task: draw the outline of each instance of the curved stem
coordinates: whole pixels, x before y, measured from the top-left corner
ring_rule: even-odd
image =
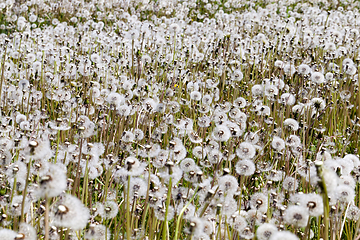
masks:
[[[195,190],[194,194],[192,198],[190,200],[182,209],[178,217],[176,224],[176,228],[175,233],[174,240],[177,240],[178,238],[179,227],[182,216],[185,211],[194,199],[195,199],[198,188],[198,186]]]
[[[47,197],[45,197],[45,240],[49,240],[49,205],[50,199]]]
[[[164,240],[169,238],[168,233],[167,235],[168,229],[168,222],[167,220],[168,210],[170,203],[171,197],[172,183],[172,179],[170,176],[169,183],[169,187],[167,196],[166,205],[165,218],[163,224],[163,228],[162,239],[164,239]]]
[[[128,177],[127,189],[126,202],[126,234],[127,240],[130,240],[131,238],[131,232],[130,223],[131,225],[130,218],[130,181],[131,177],[129,175]]]

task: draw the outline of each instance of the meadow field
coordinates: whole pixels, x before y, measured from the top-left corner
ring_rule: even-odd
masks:
[[[236,240],[243,239],[266,240],[360,240],[360,161],[358,156],[360,117],[359,73],[360,53],[360,2],[355,0],[328,1],[312,0],[259,0],[0,0],[0,240],[134,240]]]

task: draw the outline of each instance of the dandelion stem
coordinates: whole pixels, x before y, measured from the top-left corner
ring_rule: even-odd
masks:
[[[144,206],[145,208],[145,213],[143,213],[141,225],[141,232],[142,230],[145,234],[145,224],[146,218],[149,208],[148,202],[149,198],[149,194],[151,182],[151,169],[150,158],[146,158],[148,159],[148,176],[147,189]]]
[[[327,190],[322,168],[323,164],[322,162],[316,162],[315,164],[318,176],[319,176],[321,180],[320,185],[322,192],[324,207],[324,219],[323,219],[325,227],[324,232],[324,239],[328,239],[329,229],[329,200],[327,192]]]
[[[162,239],[169,239],[169,235],[167,234],[169,230],[168,227],[168,223],[167,219],[168,211],[170,203],[171,198],[172,182],[172,177],[170,177],[169,182],[168,188],[168,192],[166,202],[165,219],[164,218],[163,226]]]
[[[50,199],[47,197],[45,197],[45,240],[49,240],[49,207]]]
[[[84,206],[88,205],[85,203],[87,202],[86,199],[86,194],[85,194],[88,190],[88,177],[89,171],[88,167],[89,163],[89,156],[88,156],[86,161],[85,174],[83,181],[82,198],[82,202],[86,205]]]
[[[55,155],[54,163],[56,164],[57,163],[57,159],[59,147],[60,141],[60,130],[58,130],[57,137],[57,145]]]
[[[130,182],[131,176],[128,176],[127,186],[126,201],[126,234],[127,240],[130,240],[131,238],[131,228],[130,210]]]
[[[2,100],[2,89],[4,80],[5,64],[7,49],[7,47],[6,47],[4,52],[2,64],[1,73],[0,89],[0,100]]]
[[[30,172],[31,162],[31,158],[28,163],[27,169],[27,173],[25,181],[25,187],[23,191],[23,197],[21,207],[21,213],[20,222],[24,222],[24,214],[25,200],[27,192],[28,185],[29,183]]]
[[[178,236],[179,228],[182,216],[188,207],[194,199],[195,199],[198,188],[198,186],[195,190],[194,194],[190,200],[182,209],[180,213],[176,222],[176,227],[175,231],[174,240],[177,240],[178,238]]]
[[[105,188],[104,190],[106,190],[103,192],[107,193],[109,185],[110,178],[112,170],[112,166],[106,173]],[[104,194],[103,197],[103,202],[105,202],[107,198],[107,194]]]
[[[80,146],[78,161],[76,169],[76,176],[74,184],[72,191],[73,196],[77,190],[78,194],[77,194],[79,197],[78,185],[80,185],[80,164],[82,153],[82,147],[83,139],[80,139],[80,144],[79,148]]]

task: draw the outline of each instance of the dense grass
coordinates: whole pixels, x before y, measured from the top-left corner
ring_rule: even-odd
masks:
[[[243,1],[56,1],[8,1],[0,4],[0,87],[1,109],[0,142],[0,239],[261,239],[359,239],[360,198],[359,191],[360,162],[358,156],[360,116],[359,75],[359,2],[344,1],[339,3],[310,1],[295,2]]]

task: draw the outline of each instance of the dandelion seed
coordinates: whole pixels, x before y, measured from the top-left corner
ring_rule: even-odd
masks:
[[[23,196],[21,195],[16,195],[18,196],[14,196],[11,203],[10,202],[8,206],[8,210],[7,214],[8,214],[11,216],[19,216],[21,215],[22,207]],[[24,209],[24,213],[26,213],[29,211],[30,207],[30,202],[27,196],[25,199]]]
[[[269,240],[280,240],[284,239],[289,240],[299,240],[299,238],[294,234],[288,231],[279,231],[281,232],[276,232],[271,236]]]
[[[294,95],[289,93],[285,93],[281,95],[279,101],[280,103],[291,106],[294,105],[296,100]]]
[[[319,84],[321,84],[325,82],[325,78],[323,74],[319,72],[313,72],[311,75],[311,79],[314,83]]]
[[[264,94],[264,87],[260,85],[254,85],[251,90],[252,94],[254,97],[261,96]]]
[[[204,159],[206,157],[207,153],[207,152],[206,148],[200,147],[202,146],[198,146],[194,148],[193,147],[192,153],[194,156],[195,157],[198,159]]]
[[[98,216],[98,215],[102,217],[103,217],[105,213],[104,206],[101,202],[96,202],[91,209],[91,215],[94,217]]]
[[[310,73],[311,73],[311,68],[306,64],[302,64],[298,66],[298,72],[302,75],[306,75]]]
[[[341,158],[336,161],[339,166],[341,167],[341,171],[342,175],[350,175],[350,174],[354,168],[354,165],[353,161],[342,158]]]
[[[236,150],[236,152],[237,156],[241,159],[251,159],[255,156],[256,152],[255,148],[254,147],[251,143],[246,142],[242,142]]]
[[[115,217],[117,215],[118,211],[118,207],[116,202],[112,200],[109,200],[104,203],[104,215],[101,217],[104,217],[106,219],[111,219]],[[130,188],[133,190],[134,190],[134,187]],[[131,181],[130,182],[131,184]]]
[[[347,203],[353,201],[355,196],[355,192],[354,189],[347,185],[338,185],[340,186],[336,187],[335,192],[334,191],[336,199],[342,203]]]
[[[284,220],[289,224],[291,224],[298,227],[306,227],[307,223],[308,225],[308,220],[309,216],[308,211],[305,210],[307,209],[301,206],[289,206],[285,212]]]
[[[283,176],[284,176],[284,172],[279,170],[278,171],[276,170],[272,170],[269,172],[269,176],[268,174],[267,179],[272,181],[277,182],[281,180],[282,180]]]
[[[214,232],[214,231],[213,227],[214,228],[210,221],[204,220],[203,222],[204,226],[203,231],[206,235],[209,235]]]
[[[247,227],[240,232],[240,236],[245,239],[253,239],[254,235],[254,234],[249,227]]]
[[[180,168],[185,172],[188,172],[196,170],[196,164],[194,160],[190,158],[186,158],[182,160],[180,164]]]
[[[223,155],[218,149],[214,149],[210,151],[207,154],[208,162],[209,160],[211,164],[216,164],[220,162],[223,157]]]
[[[277,151],[282,151],[285,147],[285,141],[282,139],[276,136],[275,135],[271,144],[272,147]]]
[[[14,239],[18,240],[16,239],[32,240],[36,240],[37,238],[37,234],[35,228],[29,224],[25,223],[21,223],[19,227],[19,232],[18,236]]]
[[[238,98],[234,100],[233,105],[236,107],[241,108],[239,109],[246,107],[247,103],[248,102],[244,99],[246,98],[240,97],[238,97]]]
[[[89,210],[83,205],[79,199],[75,197],[68,194],[65,194],[56,205],[52,208],[52,216],[53,222],[55,226],[70,228],[76,231],[85,228],[90,215],[89,214]]]
[[[267,211],[268,205],[268,198],[265,194],[261,193],[255,193],[251,196],[250,205],[251,208],[263,213]]]
[[[218,184],[219,186],[219,190],[221,190],[227,194],[229,196],[233,195],[237,191],[238,185],[237,180],[234,176],[228,175],[226,175],[221,177],[220,176]]]
[[[270,223],[265,223],[261,225],[257,228],[256,235],[259,240],[266,240],[270,239],[273,234],[274,236],[274,233],[278,232],[278,230],[276,226]]]
[[[323,200],[321,196],[317,194],[311,193],[313,194],[307,194],[300,197],[300,205],[306,207],[308,210],[310,216],[318,217],[319,216],[323,214],[323,209],[324,211],[323,204]]]
[[[354,189],[355,189],[356,183],[354,179],[351,175],[342,175],[339,179],[339,185],[342,185],[343,184],[348,186]]]
[[[275,67],[283,68],[284,66],[284,62],[280,60],[276,60],[274,64]]]
[[[352,204],[351,204],[348,209],[347,212],[346,217],[351,220],[356,221],[358,221],[360,217],[360,209],[356,206]]]
[[[196,91],[193,91],[192,93],[191,91],[190,98],[191,99],[195,101],[200,101],[202,97],[200,92]]]
[[[59,195],[66,189],[67,185],[67,179],[65,171],[59,165],[53,164],[49,164],[48,167],[48,171],[45,175],[41,177],[40,182],[38,193],[37,194],[39,198],[44,197],[49,198],[54,197]]]
[[[201,143],[203,141],[201,137],[195,132],[192,131],[188,133],[189,140],[193,143]]]
[[[164,221],[165,219],[166,211],[164,207],[160,205],[154,208],[155,217],[159,220]],[[168,206],[167,219],[169,221],[173,219],[175,212],[174,208],[172,206]]]
[[[283,121],[284,125],[284,126],[288,127],[289,130],[293,131],[297,131],[299,128],[299,124],[296,120],[289,118]]]
[[[231,133],[228,127],[223,125],[217,125],[214,129],[212,133],[212,136],[215,141],[225,142],[228,141],[231,136]]]
[[[202,103],[207,106],[208,106],[212,103],[213,97],[211,95],[207,94],[205,94],[202,98]]]
[[[269,85],[265,85],[264,93],[266,97],[271,100],[275,98],[274,97],[278,95],[278,88],[274,85],[267,84]]]
[[[17,234],[15,231],[8,229],[0,229],[0,234],[3,240],[14,240],[16,238]]]
[[[250,160],[241,160],[236,163],[235,168],[236,173],[243,176],[248,176],[252,175],[255,171],[255,164]]]
[[[291,177],[286,177],[283,181],[283,186],[282,184],[283,189],[284,189],[288,191],[293,191],[297,190],[298,186],[298,182],[295,178]]]
[[[241,81],[243,78],[243,72],[242,74],[241,70],[237,69],[239,70],[235,70],[232,74],[232,77],[234,81]]]
[[[240,232],[244,230],[248,225],[247,221],[246,220],[243,216],[239,215],[239,212],[237,211],[229,217],[229,224],[238,232]]]
[[[296,69],[294,65],[290,63],[288,63],[284,65],[283,70],[285,74],[289,75],[293,75],[296,71]]]
[[[218,110],[214,112],[212,118],[213,122],[217,124],[221,124],[228,120],[228,117],[226,113],[220,110]]]
[[[90,224],[89,228],[85,233],[84,237],[85,239],[94,240],[100,240],[111,239],[111,233],[109,229],[104,225],[100,224],[98,225],[94,224]]]
[[[322,111],[326,106],[326,105],[325,101],[321,98],[312,98],[311,101],[312,106],[318,111]]]

